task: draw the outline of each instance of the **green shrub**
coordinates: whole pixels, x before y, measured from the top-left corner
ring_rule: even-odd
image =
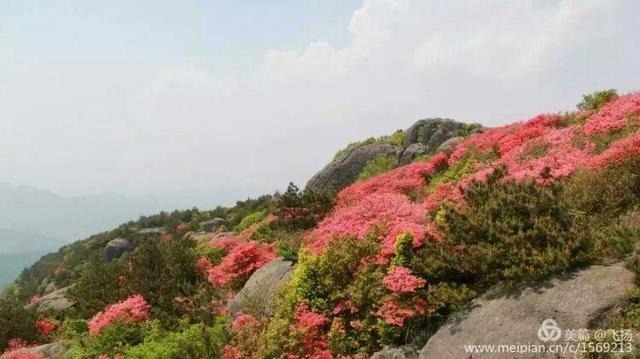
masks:
[[[142,343],[151,330],[151,324],[147,323],[133,324],[116,323],[106,327],[96,337],[84,336],[78,338],[70,343],[65,351],[64,358],[69,359],[85,359],[96,358],[100,355],[105,354],[111,357],[117,354],[122,354],[126,348]]]
[[[617,90],[613,89],[609,89],[607,90],[597,91],[583,96],[583,100],[578,104],[577,103],[577,108],[581,110],[597,110],[606,103],[618,97]]]
[[[34,325],[37,318],[36,313],[34,309],[24,309],[24,302],[17,301],[15,297],[8,296],[0,298],[0,353],[6,348],[8,340],[15,338],[20,338],[26,341],[32,341],[39,338]]]
[[[235,228],[236,231],[241,231],[248,228],[252,225],[256,224],[264,219],[267,213],[266,211],[258,211],[260,212],[255,212],[245,216]]]
[[[277,219],[275,226],[283,228],[287,230],[305,230],[313,227],[327,215],[333,206],[334,193],[330,192],[302,191],[294,184],[290,183],[285,191],[282,195],[278,196],[275,202],[275,212]]]
[[[377,143],[390,144],[397,146],[402,146],[404,142],[405,137],[405,133],[404,131],[399,129],[392,134],[390,135],[385,135],[378,138],[376,140]]]
[[[140,345],[127,348],[124,352],[124,358],[157,359],[208,358],[218,358],[222,357],[222,348],[226,339],[226,322],[220,318],[211,328],[201,324],[190,325],[176,332],[168,332],[164,331],[157,325],[153,326],[149,333]]]
[[[88,333],[88,326],[86,320],[78,319],[66,319],[63,323],[59,335],[61,339],[66,339],[71,340],[80,338],[84,336]]]
[[[597,171],[591,170],[581,170],[564,184],[565,190],[564,196],[572,208],[589,218],[592,226],[604,226],[614,221],[623,214],[632,209],[640,203],[640,158],[630,158],[620,163],[612,164]]]
[[[384,173],[396,167],[398,162],[397,161],[397,157],[393,155],[380,155],[367,163],[357,178],[358,181],[362,181],[368,179],[377,175],[381,173]]]
[[[127,297],[129,293],[126,289],[122,287],[117,278],[125,274],[126,270],[120,261],[105,262],[101,256],[96,255],[89,258],[85,264],[80,267],[80,276],[75,285],[69,291],[69,295],[76,302],[75,309],[81,318],[89,318],[98,312],[104,309],[107,305],[115,303]]]
[[[538,280],[585,262],[591,252],[589,240],[574,229],[575,219],[562,195],[562,188],[559,183],[541,187],[532,182],[518,183],[501,183],[502,171],[497,171],[487,182],[472,185],[464,195],[469,206],[462,207],[446,206],[438,225],[444,237],[441,243],[428,243],[414,261],[421,274],[433,283],[448,281],[477,286],[487,286],[503,281],[514,282]]]
[[[444,169],[437,172],[428,179],[428,190],[431,191],[435,189],[439,185],[443,183],[447,183],[461,179],[464,176],[468,174],[473,173],[476,167],[477,162],[475,158],[471,156],[468,156],[458,161],[452,166]]]

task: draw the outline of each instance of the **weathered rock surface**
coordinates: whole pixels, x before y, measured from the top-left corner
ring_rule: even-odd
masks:
[[[450,119],[438,118],[432,118],[418,121],[404,132],[404,141],[401,147],[386,143],[372,143],[368,141],[358,147],[343,154],[336,158],[310,179],[304,189],[314,191],[339,190],[353,183],[361,172],[368,162],[381,155],[396,155],[400,166],[411,163],[417,157],[424,154],[434,153],[440,150],[450,151],[463,137],[458,137],[460,133],[469,134],[481,131],[482,125],[461,123]]]
[[[49,294],[57,290],[58,289],[54,282],[49,282],[42,293],[46,295]]]
[[[222,226],[228,226],[228,222],[223,218],[217,217],[203,223],[203,230],[206,232],[212,232]]]
[[[34,347],[26,348],[14,351],[9,354],[5,354],[0,357],[0,359],[10,358],[17,357],[26,357],[29,355],[41,357],[47,359],[56,359],[61,358],[64,352],[64,346],[59,343],[51,343]]]
[[[397,156],[401,148],[395,145],[374,143],[363,145],[338,157],[310,179],[306,186],[306,190],[316,191],[339,190],[355,181],[368,162],[379,156],[388,155],[392,155]]]
[[[450,138],[441,144],[440,144],[436,150],[436,152],[449,152],[453,151],[454,148],[464,140],[464,137],[458,136]]]
[[[35,307],[37,312],[62,312],[72,307],[76,303],[67,297],[67,293],[71,286],[60,289],[52,292],[42,297],[35,302],[27,306],[30,307]]]
[[[496,354],[466,353],[464,345],[535,344],[565,344],[564,330],[571,329],[591,328],[606,313],[624,302],[627,291],[633,287],[634,275],[621,264],[608,266],[593,266],[566,277],[552,280],[534,288],[528,288],[516,295],[487,294],[474,301],[472,308],[467,314],[451,320],[433,335],[421,352],[420,358],[456,359],[463,358],[553,358],[564,357],[548,354]],[[558,340],[545,342],[537,336],[541,323],[547,319],[555,320],[562,334]]]
[[[410,163],[417,157],[428,153],[427,147],[420,143],[413,143],[404,149],[399,156],[398,165],[402,166]]]
[[[166,229],[162,227],[155,227],[153,228],[144,228],[139,230],[138,233],[138,234],[147,235],[155,235],[160,236],[166,233]]]
[[[371,357],[371,359],[417,359],[419,354],[413,347],[409,346],[402,346],[396,348],[390,347],[386,347],[380,351],[374,353]]]
[[[133,244],[129,241],[123,238],[116,238],[107,243],[104,249],[103,254],[104,258],[109,261],[121,257],[125,253],[131,251],[135,248]]]
[[[410,128],[405,131],[404,146],[405,147],[415,143],[420,143],[425,146],[427,152],[432,152],[436,150],[438,146],[448,139],[457,136],[457,132],[466,128],[467,124],[448,119],[438,118],[420,120],[413,124]]]
[[[289,280],[293,271],[293,267],[292,262],[288,261],[281,257],[279,257],[264,266],[258,270],[251,276],[242,289],[229,304],[229,314],[233,316],[240,311],[248,311],[269,314],[271,310],[270,306],[275,293],[278,289]]]

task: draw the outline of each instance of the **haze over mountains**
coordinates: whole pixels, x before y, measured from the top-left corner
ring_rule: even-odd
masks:
[[[110,192],[87,196],[63,196],[56,193],[27,186],[19,186],[0,182],[0,286],[14,278],[24,267],[32,263],[43,254],[57,250],[64,244],[107,230],[132,219],[162,211],[191,208],[195,206],[202,208],[212,208],[220,204],[230,204],[233,198],[238,198],[236,191],[212,192],[195,190],[186,192],[173,193],[160,196],[126,196]]]

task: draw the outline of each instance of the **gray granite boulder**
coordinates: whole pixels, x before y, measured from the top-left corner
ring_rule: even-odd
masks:
[[[275,293],[283,284],[287,283],[291,276],[293,271],[293,264],[281,257],[279,257],[257,270],[248,280],[242,289],[229,304],[229,315],[234,316],[240,311],[263,314],[270,314],[272,301]]]
[[[418,359],[418,352],[413,347],[406,345],[408,346],[394,347],[386,347],[372,355],[370,359]]]
[[[405,131],[404,146],[405,147],[415,143],[420,143],[425,146],[427,152],[433,152],[444,142],[450,138],[457,136],[459,132],[464,130],[468,125],[464,123],[458,122],[451,119],[437,118],[431,118],[418,121]]]
[[[370,161],[380,156],[390,155],[397,156],[400,151],[400,147],[395,145],[380,143],[372,143],[363,145],[341,155],[330,163],[323,169],[311,178],[306,185],[306,190],[316,191],[339,190],[354,182],[367,164]]]
[[[414,159],[421,155],[427,154],[428,152],[426,146],[420,143],[413,143],[404,149],[399,156],[398,165],[401,166],[411,163]]]
[[[449,153],[453,151],[465,138],[460,136],[456,136],[456,137],[449,138],[449,139],[440,144],[436,150],[436,152],[445,152]]]
[[[63,312],[68,309],[75,305],[75,302],[68,298],[67,293],[72,286],[68,286],[60,289],[43,296],[33,303],[28,305],[27,308],[35,307],[37,312],[41,313],[48,312],[53,312],[58,313]]]
[[[228,222],[223,218],[217,217],[203,223],[203,231],[208,232],[212,232],[222,226],[228,226]]]
[[[124,253],[132,251],[135,247],[131,242],[126,239],[122,238],[116,238],[107,243],[103,251],[103,257],[108,261],[121,257]]]
[[[144,235],[148,235],[161,236],[167,232],[165,228],[161,227],[155,227],[151,228],[145,228],[138,230],[138,234]]]
[[[624,303],[629,290],[634,287],[634,275],[621,263],[609,266],[593,266],[562,278],[553,279],[539,286],[527,288],[520,293],[505,294],[495,293],[486,294],[474,301],[468,313],[456,315],[433,335],[421,352],[420,358],[456,359],[463,358],[552,358],[573,357],[567,356],[535,353],[527,354],[469,353],[465,351],[465,345],[491,345],[532,344],[536,345],[565,344],[564,330],[588,328],[598,329],[597,324],[607,313]]]

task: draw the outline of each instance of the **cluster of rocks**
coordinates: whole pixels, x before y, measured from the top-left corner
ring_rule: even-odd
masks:
[[[382,156],[396,156],[398,165],[406,165],[419,156],[444,151],[450,151],[464,139],[459,134],[472,134],[482,130],[482,126],[476,124],[472,125],[455,121],[450,119],[432,118],[418,121],[404,132],[404,142],[400,145],[385,143],[367,143],[341,154],[310,179],[306,186],[306,190],[316,191],[339,190],[354,182],[367,164],[376,158]]]

